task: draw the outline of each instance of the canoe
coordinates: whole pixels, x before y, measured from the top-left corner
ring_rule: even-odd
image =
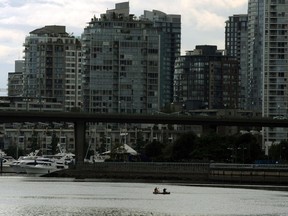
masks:
[[[153,192],[153,194],[158,194],[169,195],[171,193],[169,192]]]

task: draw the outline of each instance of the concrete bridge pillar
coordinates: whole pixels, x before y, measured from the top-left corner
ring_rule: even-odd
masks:
[[[75,143],[75,161],[76,165],[80,165],[84,163],[85,151],[85,138],[86,126],[86,122],[84,121],[76,121],[75,123],[74,121],[74,125]]]

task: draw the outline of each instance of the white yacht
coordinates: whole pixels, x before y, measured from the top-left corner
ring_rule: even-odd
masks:
[[[68,168],[70,163],[74,162],[75,155],[71,153],[66,153],[62,152],[54,155],[43,155],[43,156],[36,159],[34,164],[27,164],[24,168],[26,173],[40,176],[42,175],[51,173],[62,169],[66,169]]]
[[[46,158],[39,158],[35,161],[37,162],[33,165],[28,165],[24,167],[27,174],[31,174],[40,176],[46,174],[47,174],[63,169],[67,169],[69,165],[65,164],[65,160],[59,159],[61,160]]]
[[[20,173],[26,173],[25,169],[24,167],[28,165],[31,166],[36,164],[36,161],[39,156],[38,157],[39,150],[34,151],[36,152],[31,152],[30,154],[26,156],[22,156],[18,158],[19,159],[15,161],[10,164],[10,167],[15,171],[13,172]]]
[[[59,169],[68,168],[68,164],[74,161],[75,155],[71,153],[67,153],[64,151],[59,147],[60,153],[53,155],[45,155],[39,156],[39,152],[42,152],[39,150],[35,150],[37,151],[33,152],[26,156],[19,157],[19,159],[11,164],[11,166],[16,173],[41,174],[45,174],[53,172],[59,170]]]

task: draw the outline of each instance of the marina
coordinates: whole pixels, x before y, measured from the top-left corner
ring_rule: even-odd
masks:
[[[21,156],[16,160],[10,156],[6,156],[6,155],[3,151],[0,158],[0,173],[4,173],[29,174],[40,176],[58,171],[64,169],[68,169],[70,163],[73,163],[75,156],[74,154],[65,152],[60,149],[60,153],[53,155],[39,155],[39,150],[32,152],[26,156]]]

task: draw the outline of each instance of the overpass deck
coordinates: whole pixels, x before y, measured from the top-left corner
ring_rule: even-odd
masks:
[[[76,151],[76,163],[84,160],[84,148],[86,127],[86,123],[93,122],[122,123],[140,123],[163,124],[193,125],[203,125],[243,126],[268,127],[288,127],[288,120],[283,120],[267,118],[236,118],[228,117],[230,118],[222,117],[223,118],[216,117],[177,115],[163,115],[159,114],[155,115],[150,114],[128,114],[106,113],[97,113],[67,112],[40,112],[0,111],[0,123],[19,122],[74,122],[75,139],[76,145],[75,147]]]

